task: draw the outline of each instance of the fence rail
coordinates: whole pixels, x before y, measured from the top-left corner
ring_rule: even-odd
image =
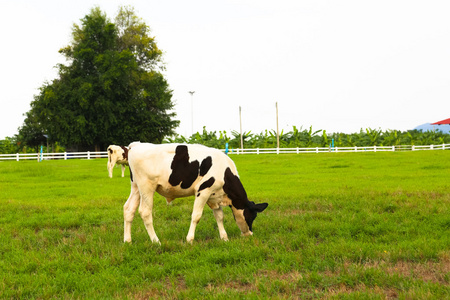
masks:
[[[382,146],[358,147],[359,146],[349,147],[330,147],[294,148],[265,148],[243,149],[234,149],[229,153],[238,154],[272,154],[295,153],[299,154],[302,153],[328,153],[332,152],[336,153],[345,152],[384,152],[388,151],[392,152],[397,151],[408,151],[431,150],[450,150],[450,144],[441,144],[439,145],[423,145],[419,146],[413,145]]]
[[[18,161],[23,160],[36,160],[40,161],[42,160],[65,159],[63,160],[72,159],[87,159],[104,158],[108,157],[107,151],[96,152],[92,152],[88,151],[89,152],[73,152],[51,153],[30,153],[22,154],[24,153],[8,154],[0,154],[0,160],[14,160]]]
[[[260,148],[238,149],[234,149],[229,152],[229,154],[264,154],[307,153],[328,153],[357,152],[365,152],[408,151],[435,150],[450,150],[450,144],[442,144],[438,145],[425,145],[421,146],[409,145],[389,146],[353,147],[324,147],[302,148]],[[32,153],[0,154],[0,160],[14,160],[18,161],[23,160],[38,160],[36,161],[59,159],[86,159],[107,158],[108,156],[107,151],[95,152],[74,152],[52,153]]]

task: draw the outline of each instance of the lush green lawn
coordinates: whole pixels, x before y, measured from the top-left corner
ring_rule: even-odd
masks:
[[[152,245],[138,213],[132,227],[133,244],[124,244],[122,207],[129,194],[129,179],[120,177],[120,168],[115,168],[114,179],[107,178],[106,159],[90,160],[0,162],[0,298],[151,298],[155,297],[178,298],[288,298],[383,299],[387,298],[442,299],[450,297],[450,151],[423,151],[396,153],[336,153],[322,154],[233,156],[250,199],[256,202],[269,202],[269,207],[255,220],[253,237],[242,237],[229,209],[225,209],[225,227],[231,241],[221,242],[212,212],[206,207],[192,246],[185,242],[192,210],[192,198],[176,200],[172,206],[167,206],[163,198],[157,195],[154,212],[154,225],[162,246]]]

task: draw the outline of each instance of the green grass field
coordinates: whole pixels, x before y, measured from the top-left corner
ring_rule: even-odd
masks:
[[[203,217],[197,228],[195,241],[192,246],[185,242],[193,203],[192,198],[178,199],[169,207],[160,195],[155,198],[154,225],[161,242],[160,246],[151,243],[139,214],[134,219],[132,231],[133,244],[123,244],[123,220],[122,207],[129,194],[129,178],[121,178],[119,167],[114,170],[114,178],[108,178],[105,159],[91,160],[0,162],[0,298],[80,298],[84,299],[109,298],[133,299],[162,298],[196,299],[207,298],[229,299],[234,298],[367,299],[450,299],[450,151],[422,151],[395,153],[337,153],[321,154],[232,156],[251,201],[268,202],[269,206],[254,222],[252,237],[242,237],[229,208],[225,209],[225,225],[230,241],[221,242],[212,212],[206,205]]]

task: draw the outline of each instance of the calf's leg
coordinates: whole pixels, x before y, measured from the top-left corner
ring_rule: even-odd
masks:
[[[124,242],[131,242],[131,224],[134,218],[135,213],[139,205],[140,196],[138,188],[136,184],[135,183],[131,183],[131,190],[130,195],[128,199],[124,205]]]
[[[152,242],[161,244],[155,232],[153,225],[153,217],[152,213],[153,207],[153,203],[154,189],[152,189],[148,188],[144,190],[140,190],[141,199],[139,208],[139,212]]]
[[[124,164],[122,164],[121,167],[122,173],[122,177],[124,177],[125,169],[126,168]]]
[[[200,195],[201,196],[197,195],[194,202],[194,206],[192,214],[191,222],[188,234],[186,239],[188,243],[192,243],[194,239],[196,227],[202,215],[203,211],[203,209],[208,199],[209,199],[210,193],[206,193],[205,191],[202,191]]]
[[[228,241],[227,233],[226,232],[223,224],[224,216],[223,212],[222,207],[217,208],[219,209],[213,209],[214,216],[217,222],[218,227],[221,240]]]
[[[108,168],[109,177],[112,178],[113,174],[114,163],[109,160],[108,159],[107,170]]]

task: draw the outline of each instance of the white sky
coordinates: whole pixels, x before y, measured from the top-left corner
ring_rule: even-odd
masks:
[[[165,53],[166,77],[174,94],[173,98],[181,125],[177,131],[183,135],[191,135],[191,97],[188,91],[195,91],[193,99],[194,131],[200,131],[204,125],[208,131],[233,130],[239,131],[239,106],[242,107],[243,130],[258,133],[276,128],[275,101],[279,106],[279,128],[289,131],[294,126],[308,128],[312,125],[314,130],[325,129],[329,132],[359,132],[360,128],[373,128],[407,130],[423,123],[450,118],[450,0],[379,0],[375,1],[267,0],[166,1],[146,0],[96,0],[63,1],[59,0],[0,0],[0,30],[1,36],[0,59],[0,138],[15,135],[39,87],[56,76],[55,65],[65,61],[57,51],[70,43],[73,23],[77,23],[97,4],[113,20],[120,5],[132,5],[139,16],[150,26],[159,46]]]

